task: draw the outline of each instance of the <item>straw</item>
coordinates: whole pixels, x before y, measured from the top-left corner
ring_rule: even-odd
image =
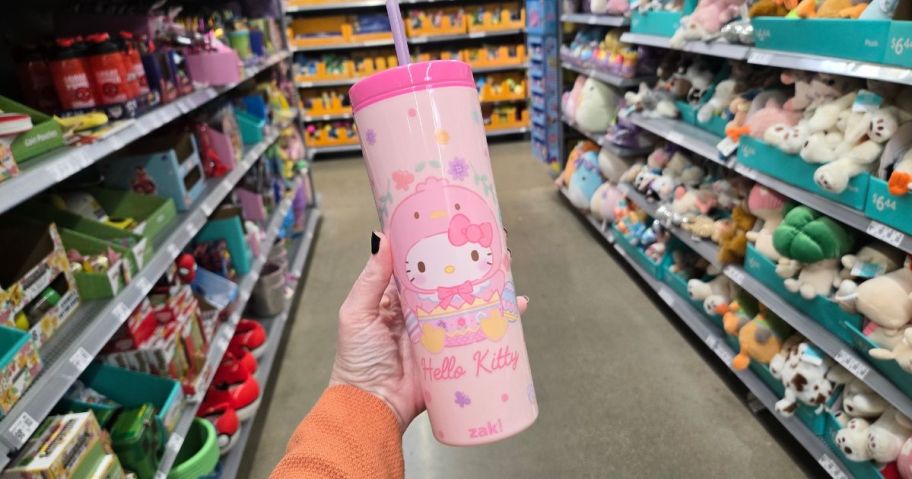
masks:
[[[410,64],[410,58],[404,29],[404,25],[399,6],[398,0],[386,0],[386,6],[394,41],[398,62],[400,66]]]

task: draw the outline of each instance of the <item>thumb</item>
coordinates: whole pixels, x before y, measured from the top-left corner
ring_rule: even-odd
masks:
[[[372,233],[372,254],[364,268],[352,287],[340,310],[340,321],[345,325],[370,320],[376,317],[379,305],[390,280],[393,271],[391,250],[388,239],[383,233]]]

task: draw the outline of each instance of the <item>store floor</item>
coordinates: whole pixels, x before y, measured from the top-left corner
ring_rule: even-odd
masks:
[[[407,478],[504,478],[653,477],[659,478],[762,477],[782,479],[816,473],[801,467],[806,455],[776,441],[788,433],[769,429],[774,420],[755,416],[747,406],[743,390],[726,379],[729,371],[708,365],[718,363],[670,313],[659,306],[567,207],[556,191],[544,167],[532,159],[528,142],[493,144],[491,150],[499,196],[513,257],[513,272],[520,293],[532,298],[523,322],[541,413],[536,423],[527,432],[493,445],[470,448],[450,448],[434,441],[425,415],[416,419],[405,435],[404,446]],[[377,221],[365,171],[360,158],[316,162],[314,180],[322,196],[323,220],[302,295],[270,397],[262,402],[256,442],[250,444],[239,477],[265,478],[283,454],[288,437],[325,388],[333,359],[337,310],[369,254],[369,235]]]

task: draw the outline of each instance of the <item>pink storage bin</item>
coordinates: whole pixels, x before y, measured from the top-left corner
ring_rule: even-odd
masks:
[[[210,144],[213,148],[221,161],[231,170],[237,163],[237,156],[231,140],[228,136],[212,127],[206,129]]]
[[[218,51],[208,51],[186,54],[186,60],[188,71],[192,80],[196,83],[218,86],[236,83],[241,80],[241,62],[235,50],[226,49]]]
[[[267,214],[262,195],[250,191],[243,188],[239,188],[235,190],[236,196],[241,203],[242,215],[245,220],[252,221],[262,224],[266,219]]]

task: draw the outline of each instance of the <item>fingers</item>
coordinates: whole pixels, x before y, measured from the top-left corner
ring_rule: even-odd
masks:
[[[519,310],[521,315],[524,314],[528,306],[529,301],[529,297],[527,296],[521,296],[517,297],[517,302]]]
[[[340,320],[343,324],[365,320],[370,320],[376,317],[380,303],[385,291],[390,283],[393,268],[390,248],[388,239],[381,233],[374,233],[379,240],[372,239],[373,252],[363,270],[352,287],[340,310]]]

